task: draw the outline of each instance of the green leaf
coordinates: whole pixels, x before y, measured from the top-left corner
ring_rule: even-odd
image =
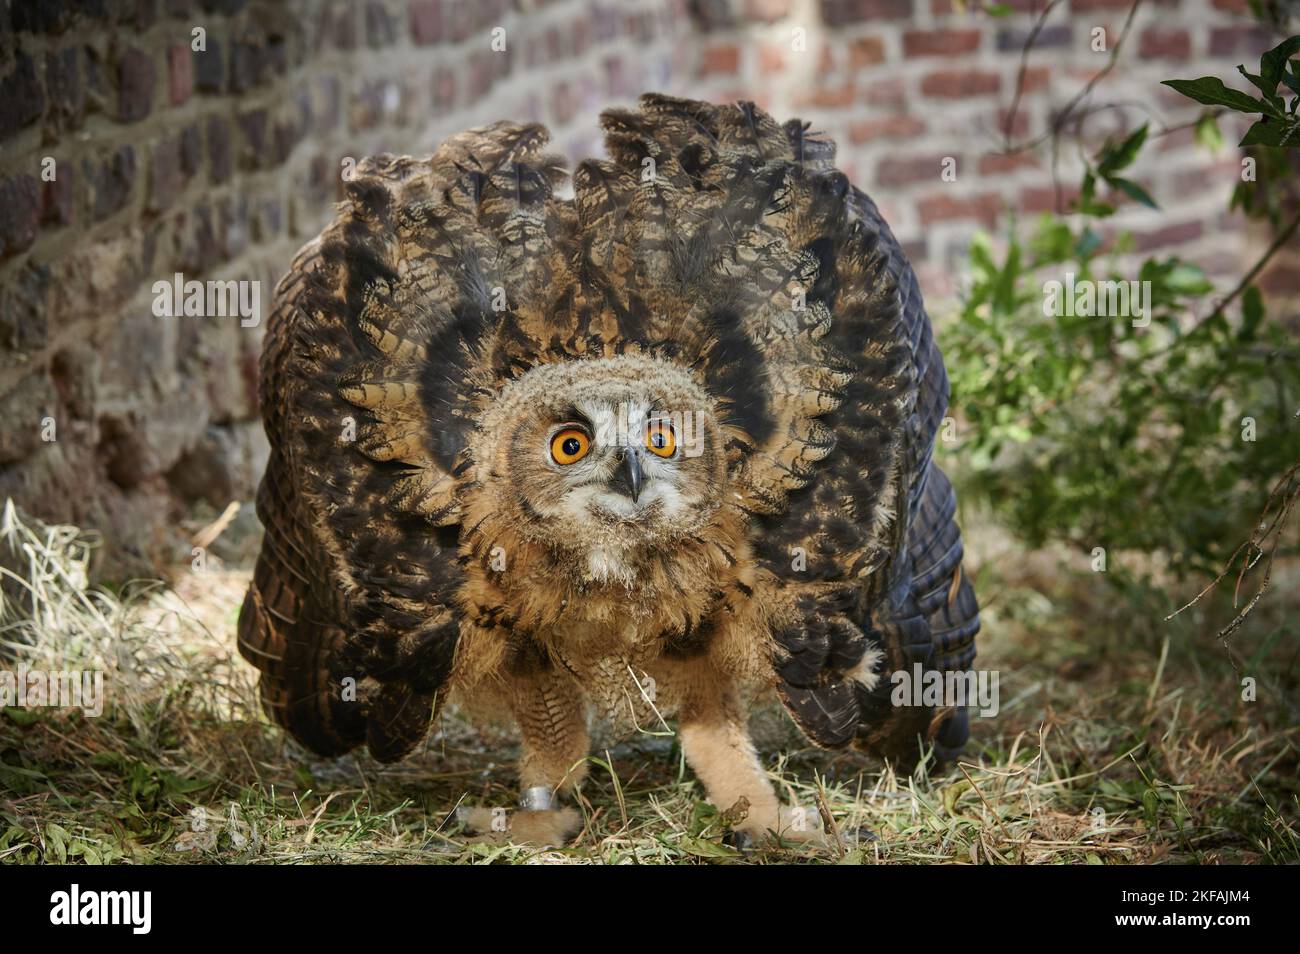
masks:
[[[1130,180],[1118,177],[1108,177],[1107,182],[1113,187],[1118,189],[1142,204],[1152,209],[1158,209],[1158,205],[1142,186]]]
[[[737,850],[723,844],[704,839],[686,836],[679,843],[679,847],[686,852],[694,856],[706,858],[736,858],[741,856]]]
[[[1218,77],[1202,77],[1194,80],[1164,80],[1161,85],[1166,85],[1183,95],[1205,105],[1218,106],[1225,106],[1236,111],[1253,114],[1265,111],[1266,104],[1242,92],[1226,87]]]
[[[1120,171],[1130,165],[1136,157],[1147,136],[1148,130],[1148,125],[1144,123],[1116,147],[1112,148],[1108,146],[1102,151],[1102,157],[1098,167],[1098,174],[1107,179],[1112,173]]]
[[[1270,88],[1260,75],[1250,73],[1245,69],[1244,65],[1238,65],[1237,71],[1264,94],[1266,98],[1275,98],[1275,84]]]
[[[1014,12],[1011,6],[1004,3],[990,3],[985,5],[984,12],[989,15],[995,17],[1005,17],[1010,15]]]
[[[1224,146],[1224,139],[1215,113],[1206,110],[1199,118],[1195,127],[1195,134],[1197,143],[1210,152],[1216,152]]]
[[[1260,145],[1278,148],[1285,147],[1294,148],[1300,146],[1300,122],[1292,118],[1282,121],[1266,117],[1252,125],[1240,142],[1240,146]]]
[[[1278,83],[1282,81],[1285,69],[1290,58],[1300,51],[1300,36],[1291,36],[1264,54],[1261,59],[1261,77],[1264,93],[1269,94],[1274,92]]]

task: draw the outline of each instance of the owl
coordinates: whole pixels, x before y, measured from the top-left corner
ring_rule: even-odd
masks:
[[[921,757],[954,758],[969,735],[964,707],[894,704],[893,675],[968,671],[979,625],[948,480],[932,459],[935,434],[946,410],[948,382],[912,270],[874,203],[834,167],[834,144],[797,119],[781,124],[749,102],[722,106],[649,93],[635,110],[609,109],[600,117],[609,158],[584,160],[570,174],[540,125],[500,122],[452,136],[428,158],[378,156],[359,163],[333,222],[301,250],[278,288],[260,365],[260,405],[271,453],[256,505],[266,533],[239,620],[239,650],[260,672],[260,697],[269,715],[310,751],[335,757],[363,745],[381,763],[401,759],[422,741],[444,703],[518,726],[520,795],[511,838],[553,844],[571,836],[577,815],[567,803],[584,776],[593,726],[631,732],[675,720],[683,755],[708,797],[746,838],[819,836],[821,823],[794,825],[761,763],[747,728],[752,707],[777,699],[812,744],[858,748],[908,768]]]

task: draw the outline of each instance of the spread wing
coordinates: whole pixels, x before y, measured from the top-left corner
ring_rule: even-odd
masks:
[[[261,693],[267,711],[305,745],[323,754],[340,754],[364,742],[379,760],[399,759],[423,738],[452,664],[459,627],[455,596],[459,584],[457,475],[477,385],[491,379],[493,336],[509,332],[494,318],[490,291],[498,286],[530,299],[532,285],[544,281],[544,218],[532,210],[550,200],[556,161],[537,153],[546,136],[540,127],[502,123],[454,136],[427,160],[380,156],[359,164],[338,219],[300,253],[280,286],[264,344],[260,401],[272,455],[257,498],[266,537],[240,618],[239,643],[243,656],[262,670]]]
[[[911,267],[874,205],[833,166],[834,146],[796,120],[780,125],[751,104],[717,106],[662,96],[646,96],[636,112],[613,111],[603,118],[613,162],[577,179],[579,207],[600,208],[620,170],[625,199],[602,206],[622,213],[606,257],[631,277],[652,315],[669,315],[674,346],[689,360],[724,353],[734,373],[713,373],[705,378],[730,408],[733,474],[742,507],[751,514],[756,550],[771,583],[757,598],[770,599],[778,608],[777,686],[793,717],[814,741],[831,747],[853,743],[904,762],[916,761],[918,735],[935,741],[940,755],[954,755],[966,738],[965,713],[891,706],[889,671],[969,668],[979,614],[969,582],[960,575],[962,549],[951,486],[930,457],[946,407],[948,382]]]

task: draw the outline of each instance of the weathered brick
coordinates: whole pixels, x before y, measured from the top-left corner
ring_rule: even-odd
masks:
[[[1144,58],[1152,59],[1161,58],[1185,59],[1191,55],[1191,40],[1189,32],[1184,29],[1168,29],[1149,27],[1141,33],[1139,45],[1139,54]]]
[[[865,99],[869,104],[877,106],[890,106],[898,108],[902,108],[907,105],[907,97],[905,88],[901,79],[890,78],[877,80],[869,83],[865,91]]]
[[[168,80],[169,102],[173,105],[182,104],[188,100],[193,90],[193,57],[188,43],[177,43],[168,48]]]
[[[149,211],[160,212],[170,207],[183,187],[184,177],[181,162],[180,136],[164,138],[155,145],[150,160],[150,174],[148,205]]]
[[[101,19],[104,15],[104,6],[102,0],[84,4],[85,10],[77,10],[84,5],[68,0],[42,0],[42,2],[20,2],[12,4],[12,16],[13,28],[20,32],[45,33],[62,33],[73,23],[78,12],[82,12],[90,19]]]
[[[205,44],[205,50],[192,50],[192,71],[195,86],[200,92],[213,94],[222,92],[225,88],[226,76],[222,46],[209,31]]]
[[[51,273],[49,266],[29,259],[20,271],[13,275],[8,282],[0,286],[0,350],[30,352],[45,347],[48,337],[48,303],[47,296]]]
[[[314,106],[312,110],[313,124],[318,133],[328,133],[337,128],[342,118],[342,84],[337,76],[329,75],[318,78],[315,85]]]
[[[978,171],[981,176],[999,175],[1029,169],[1036,169],[1041,167],[1041,163],[1036,155],[1030,152],[998,154],[985,155],[980,158],[978,165]]]
[[[1066,212],[1079,198],[1080,194],[1077,186],[1062,186],[1059,195],[1054,186],[1037,186],[1027,187],[1021,190],[1017,207],[1020,212],[1030,214],[1046,212]]]
[[[1209,55],[1226,57],[1239,56],[1258,57],[1273,46],[1275,41],[1271,33],[1261,26],[1234,26],[1214,27],[1210,32],[1209,43]]]
[[[883,42],[879,37],[873,36],[855,38],[849,46],[849,65],[851,69],[857,69],[877,64],[885,60],[885,52]]]
[[[20,51],[15,60],[14,68],[0,82],[0,139],[6,138],[40,117],[44,109],[44,94],[36,72],[35,64],[30,56]]]
[[[213,115],[207,119],[207,134],[210,176],[213,183],[218,185],[230,179],[233,163],[233,152],[231,147],[232,131],[231,124],[226,118]]]
[[[854,85],[851,81],[845,81],[833,86],[817,86],[800,94],[796,99],[796,104],[801,108],[828,109],[843,109],[852,105],[856,96],[856,91]]]
[[[746,19],[770,23],[780,21],[791,14],[791,0],[745,0],[744,8]]]
[[[892,155],[881,160],[877,165],[875,181],[881,186],[892,187],[909,185],[922,182],[939,182],[945,161],[949,156],[942,154],[933,154],[919,155],[908,154],[906,155]]]
[[[926,129],[926,123],[918,117],[908,115],[897,115],[882,118],[858,121],[851,124],[849,128],[849,140],[855,144],[864,144],[883,139],[907,139],[922,135]]]
[[[1017,81],[1022,83],[1021,88],[1023,93],[1031,93],[1046,90],[1049,86],[1053,71],[1047,67],[1029,67],[1024,72],[1022,81],[1017,73]]]
[[[975,220],[987,228],[995,227],[1002,205],[1002,197],[996,193],[988,193],[972,196],[956,196],[946,193],[937,193],[921,198],[917,205],[919,215],[922,225],[928,225],[943,221],[964,220]]]
[[[842,26],[852,23],[866,21],[906,19],[913,15],[913,0],[820,0],[820,7],[823,22],[829,26]]]
[[[700,58],[700,74],[706,76],[712,74],[733,74],[738,72],[740,63],[740,50],[737,44],[731,43],[708,46],[703,52]]]
[[[904,55],[908,57],[941,56],[954,56],[970,53],[978,49],[981,35],[981,31],[977,29],[935,29],[933,30],[910,30],[905,32],[903,36]]]
[[[55,179],[42,182],[43,191],[42,200],[42,222],[54,226],[62,226],[72,224],[75,217],[76,193],[75,171],[70,162],[56,165]]]
[[[781,72],[786,68],[786,46],[781,44],[767,43],[760,43],[758,50],[759,73],[764,75]]]
[[[998,93],[1002,78],[996,73],[975,69],[949,69],[932,72],[923,77],[921,83],[921,90],[924,95],[940,98],[966,98]]]
[[[31,246],[38,233],[41,214],[41,190],[36,178],[25,173],[0,179],[0,259],[6,258]]]
[[[193,176],[198,170],[202,160],[202,142],[200,128],[198,122],[193,122],[183,129],[180,135],[180,152],[181,170],[186,178]]]
[[[74,129],[80,126],[85,106],[85,96],[81,73],[81,49],[75,45],[62,50],[47,53],[45,57],[45,75],[49,101],[48,119],[56,129]]]
[[[137,173],[134,147],[124,144],[111,155],[98,161],[86,161],[83,165],[83,173],[90,184],[93,198],[91,208],[94,221],[101,221],[125,207],[133,191]]]
[[[123,50],[117,61],[116,68],[118,94],[116,116],[120,121],[133,122],[142,119],[148,115],[152,107],[155,85],[155,71],[152,59],[139,49],[133,47]]]
[[[258,108],[239,113],[235,119],[240,131],[243,145],[239,154],[240,167],[248,169],[256,169],[267,164],[270,148],[270,124],[267,109]]]
[[[1073,32],[1071,24],[1055,24],[1044,26],[1034,37],[1033,50],[1069,47],[1073,41]],[[1030,27],[1007,27],[999,30],[997,34],[997,49],[1001,52],[1017,52],[1023,50],[1029,38]]]
[[[1203,222],[1197,221],[1189,221],[1170,225],[1151,231],[1134,233],[1134,246],[1137,252],[1141,253],[1189,242],[1200,238],[1204,232]]]
[[[1024,137],[1029,132],[1030,124],[1030,115],[1021,107],[1014,114],[1008,109],[999,110],[995,117],[995,125],[997,130],[1001,135],[1016,138]]]
[[[384,4],[376,0],[372,0],[366,4],[365,15],[366,40],[369,48],[376,49],[392,45],[395,41],[395,23]]]
[[[356,9],[350,6],[346,6],[337,11],[333,24],[333,33],[332,38],[333,44],[339,51],[353,51],[357,46],[358,38]]]
[[[432,45],[442,40],[442,13],[440,0],[415,0],[409,6],[411,36],[416,45]]]

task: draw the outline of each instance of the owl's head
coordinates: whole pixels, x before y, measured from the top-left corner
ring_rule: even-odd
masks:
[[[703,527],[721,504],[726,484],[726,458],[712,400],[683,367],[645,357],[627,355],[538,366],[504,387],[484,416],[474,444],[479,489],[512,523],[516,532],[553,550],[573,555],[593,578],[625,577],[630,562],[666,547]]]

